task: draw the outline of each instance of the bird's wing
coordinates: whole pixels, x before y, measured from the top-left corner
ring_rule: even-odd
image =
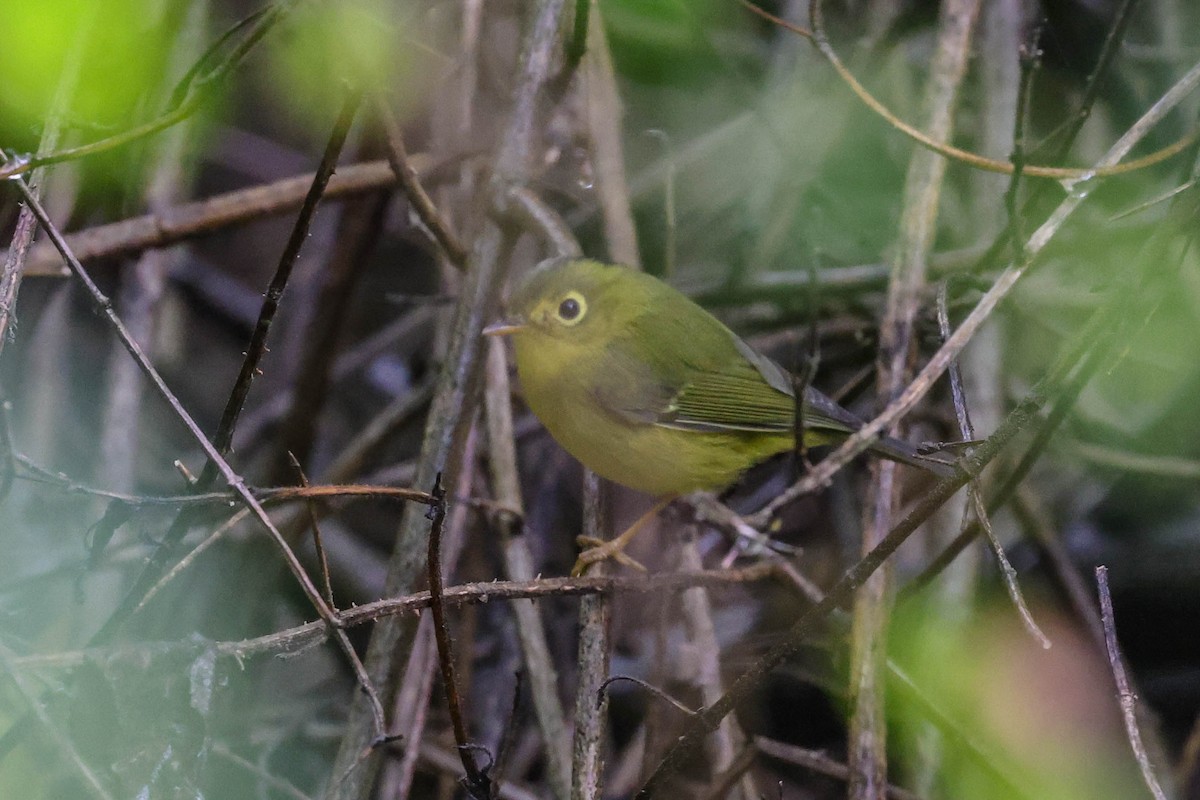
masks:
[[[697,432],[739,431],[765,433],[787,433],[794,428],[794,403],[786,374],[776,366],[769,378],[731,344],[719,358],[697,363],[679,359],[653,364],[633,356],[620,341],[608,346],[597,372],[605,378],[594,383],[593,396],[602,407],[626,421],[637,424],[649,424]],[[711,347],[701,352],[713,353]],[[747,351],[769,364],[764,358]]]
[[[772,433],[787,433],[794,428],[795,403],[792,395],[776,388],[748,361],[739,357],[728,362],[718,370],[695,369],[673,398],[657,424],[689,430],[712,431],[738,431]]]
[[[600,405],[628,422],[702,432],[739,431],[759,433],[789,433],[795,429],[795,403],[792,377],[776,363],[750,348],[743,340],[711,316],[650,314],[640,316],[626,336],[614,338],[595,367],[600,377],[592,394]],[[804,426],[843,433],[856,429],[862,422],[815,389],[805,389]],[[637,348],[635,342],[674,341],[691,343],[685,351],[665,353],[653,348]]]

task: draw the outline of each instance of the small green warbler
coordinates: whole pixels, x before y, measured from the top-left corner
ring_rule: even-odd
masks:
[[[510,335],[514,342],[518,375],[529,407],[564,448],[590,469],[613,482],[665,499],[696,490],[726,487],[751,465],[795,446],[795,390],[788,372],[754,350],[701,306],[653,276],[622,266],[581,259],[558,258],[545,261],[524,277],[511,296],[507,318],[483,330],[486,335]],[[839,442],[863,423],[815,388],[805,388],[802,414],[805,445],[816,446]],[[950,469],[946,464],[923,457],[903,441],[883,437],[870,450],[881,456],[943,474]]]
[[[486,328],[485,335],[511,334],[515,347],[517,370],[528,405],[557,441],[583,464],[609,480],[659,497],[730,485],[747,467],[794,446],[795,402],[793,382],[783,369],[755,351],[707,311],[659,279],[626,267],[581,259],[550,259],[531,271],[513,292],[507,319]],[[806,446],[838,443],[863,422],[813,387],[804,391],[803,424]],[[880,456],[942,473],[947,465],[921,456],[905,442],[885,437],[871,448]]]

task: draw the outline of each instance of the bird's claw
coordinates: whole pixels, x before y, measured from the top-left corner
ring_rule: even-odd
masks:
[[[577,544],[589,547],[580,554],[571,571],[571,577],[581,577],[591,565],[611,558],[623,565],[645,573],[647,568],[625,553],[622,548],[624,543],[616,539],[607,541],[588,536],[579,536],[576,540]]]

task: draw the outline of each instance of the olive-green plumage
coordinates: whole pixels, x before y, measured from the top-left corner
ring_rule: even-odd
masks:
[[[486,331],[513,335],[518,373],[529,406],[562,447],[599,475],[624,485],[659,497],[728,485],[752,464],[794,447],[795,403],[792,379],[783,369],[757,353],[703,308],[656,278],[625,267],[578,259],[553,259],[538,266],[518,285],[509,302],[509,318]],[[862,423],[817,390],[805,390],[803,416],[806,443],[811,446],[838,442]],[[885,438],[872,449],[883,456],[929,468],[930,464],[902,442]]]

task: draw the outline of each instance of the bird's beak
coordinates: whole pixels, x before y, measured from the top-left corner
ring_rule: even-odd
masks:
[[[482,334],[486,336],[504,336],[521,330],[526,327],[527,323],[523,318],[517,317],[509,317],[511,318],[502,319],[488,326],[482,330]]]

